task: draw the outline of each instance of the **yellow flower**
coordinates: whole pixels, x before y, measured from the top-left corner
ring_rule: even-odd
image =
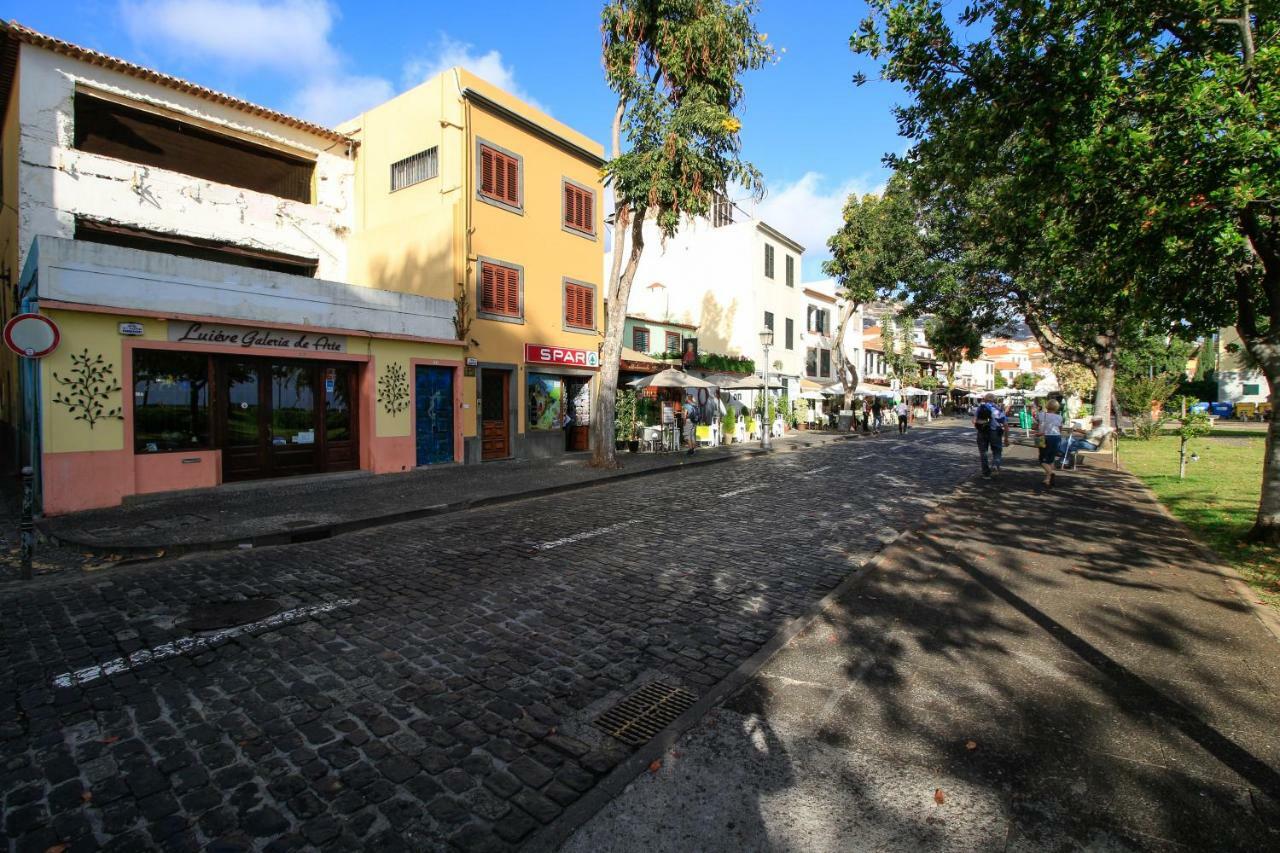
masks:
[[[737,133],[741,127],[741,122],[732,116],[722,121],[721,126],[724,131],[728,133]]]

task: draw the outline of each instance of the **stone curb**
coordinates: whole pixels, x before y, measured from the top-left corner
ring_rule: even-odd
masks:
[[[970,480],[961,482],[951,493],[928,510],[918,525],[901,532],[824,596],[786,624],[763,646],[705,693],[693,706],[610,772],[578,801],[566,808],[560,818],[540,830],[521,846],[521,850],[549,853],[557,850],[581,827],[614,799],[656,760],[660,759],[688,731],[700,722],[705,715],[750,681],[778,651],[808,627],[839,599],[861,585],[888,561],[891,548],[916,531],[935,513],[969,486]]]
[[[124,565],[192,554],[318,541],[349,533],[414,520],[577,491],[602,485],[689,468],[758,457],[767,454],[761,449],[731,451],[711,458],[682,460],[673,464],[635,470],[621,469],[616,473],[587,480],[426,506],[355,519],[296,528],[282,529],[248,536],[166,545],[106,545],[51,532],[39,518],[36,525],[42,536],[56,545],[75,548],[97,556],[124,557],[115,564]],[[793,452],[855,439],[855,435],[836,437],[828,441],[798,443],[775,449],[770,452]]]

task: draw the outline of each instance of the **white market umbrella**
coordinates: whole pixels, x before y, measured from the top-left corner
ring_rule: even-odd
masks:
[[[932,393],[927,390],[913,387],[900,388],[896,393],[905,397],[928,396]]]
[[[691,375],[675,369],[669,368],[660,372],[626,383],[630,387],[638,389],[649,388],[673,388],[682,389],[696,388],[715,389],[717,386]]]
[[[737,381],[727,383],[720,387],[725,390],[762,390],[764,386],[764,382],[761,376],[750,376]],[[783,382],[771,376],[769,388],[784,388]]]

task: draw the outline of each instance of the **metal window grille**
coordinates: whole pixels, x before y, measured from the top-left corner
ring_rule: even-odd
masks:
[[[724,196],[718,196],[712,205],[712,223],[713,227],[720,227],[734,223],[733,210],[733,203]]]
[[[434,146],[428,149],[401,160],[391,165],[391,191],[393,192],[438,176],[438,146]]]

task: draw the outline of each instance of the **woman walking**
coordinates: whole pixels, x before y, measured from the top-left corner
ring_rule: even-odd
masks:
[[[1058,452],[1061,439],[1062,418],[1058,413],[1060,407],[1057,400],[1051,399],[1046,402],[1045,410],[1037,416],[1036,436],[1039,449],[1039,461],[1045,473],[1043,484],[1046,488],[1052,488],[1054,481],[1053,465]]]

